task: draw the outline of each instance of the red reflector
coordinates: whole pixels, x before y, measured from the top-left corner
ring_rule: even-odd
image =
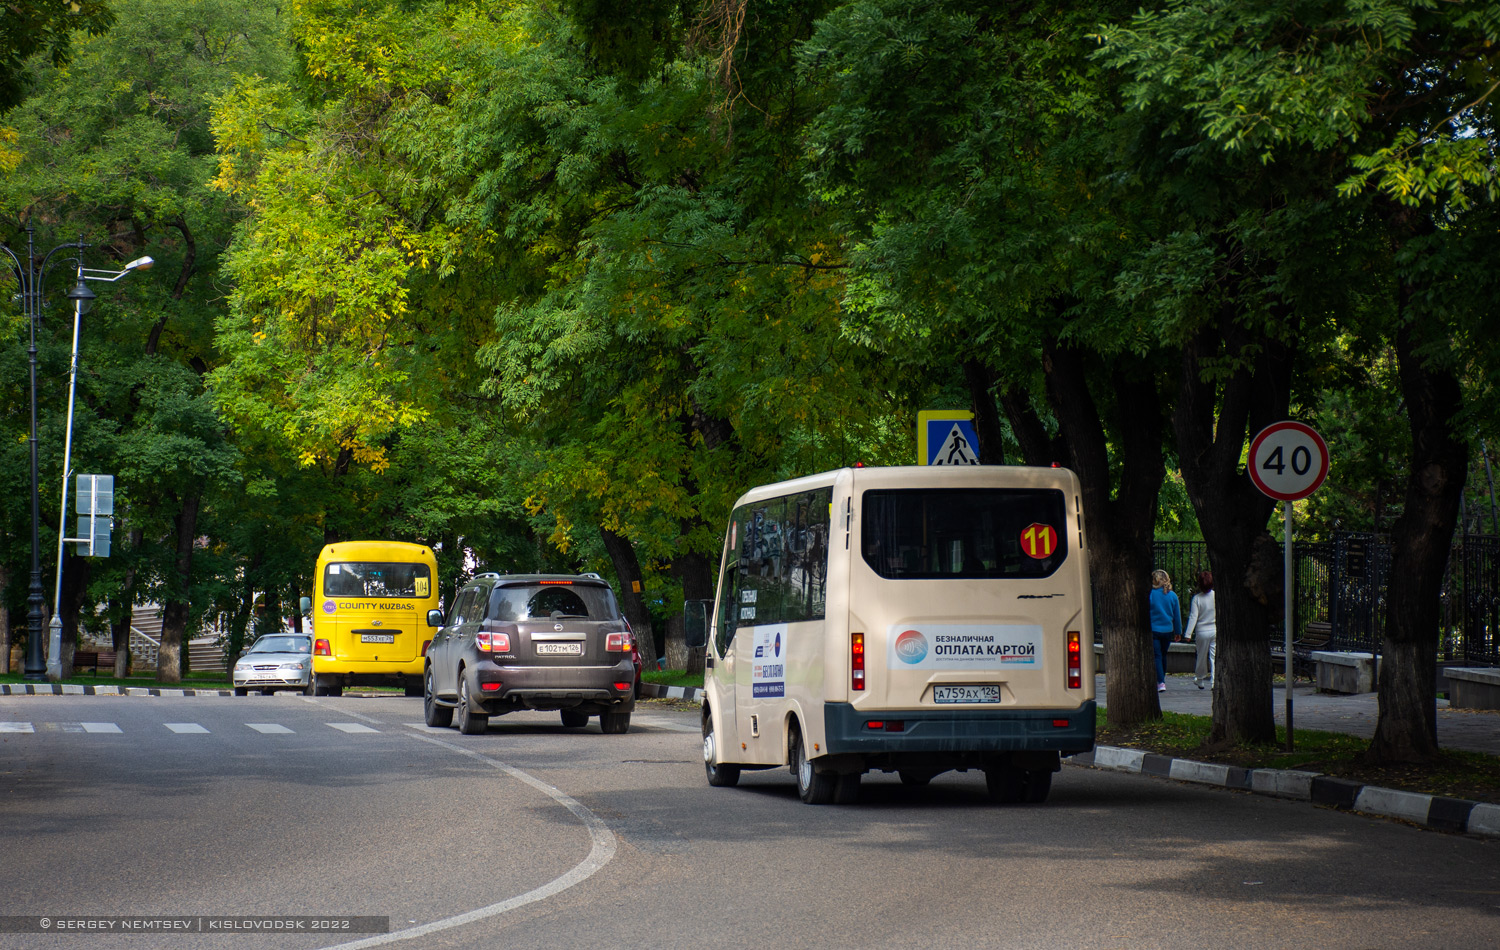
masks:
[[[497,691],[501,689],[502,684],[499,682],[485,682],[480,684],[482,691]]]
[[[621,691],[626,691],[632,689],[632,684],[625,682],[617,682],[613,684],[615,689]]]
[[[321,656],[332,656],[329,640],[324,639],[317,639],[315,645],[314,654]]]
[[[570,580],[540,580],[538,584],[545,585],[570,585],[574,582]]]
[[[885,731],[900,732],[904,731],[904,721],[890,721],[885,723]]]
[[[1059,728],[1065,728],[1071,725],[1070,720],[1064,719],[1055,719],[1051,721],[1053,726]]]
[[[879,730],[885,728],[885,723],[882,721],[868,721],[866,724],[867,728],[874,730]]]

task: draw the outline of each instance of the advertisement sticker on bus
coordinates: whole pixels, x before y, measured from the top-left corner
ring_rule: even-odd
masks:
[[[785,656],[787,624],[776,624],[754,628],[752,660],[752,696],[758,698],[785,697]]]
[[[888,669],[986,670],[998,668],[1017,669],[1041,669],[1043,633],[1040,625],[964,624],[902,624],[889,628],[887,657]]]

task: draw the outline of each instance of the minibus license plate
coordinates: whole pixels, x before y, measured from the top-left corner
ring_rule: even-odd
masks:
[[[936,685],[934,689],[934,702],[939,704],[964,703],[999,703],[1001,699],[999,685],[966,685],[962,686],[950,685]]]
[[[582,643],[536,643],[536,652],[540,655],[582,655]]]
[[[394,634],[361,634],[361,643],[394,643],[395,639]]]

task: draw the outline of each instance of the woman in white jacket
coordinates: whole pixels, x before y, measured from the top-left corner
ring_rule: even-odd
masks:
[[[1197,574],[1199,590],[1192,596],[1185,632],[1185,639],[1196,642],[1196,663],[1194,680],[1199,689],[1212,688],[1216,671],[1216,602],[1213,590],[1213,577],[1210,571],[1201,571]]]

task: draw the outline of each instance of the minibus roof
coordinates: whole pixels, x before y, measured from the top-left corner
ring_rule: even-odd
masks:
[[[832,486],[848,481],[859,489],[917,487],[998,487],[1058,489],[1077,493],[1079,484],[1075,473],[1063,467],[1008,466],[881,466],[838,469],[792,480],[755,487],[738,498],[734,507],[791,494]]]

